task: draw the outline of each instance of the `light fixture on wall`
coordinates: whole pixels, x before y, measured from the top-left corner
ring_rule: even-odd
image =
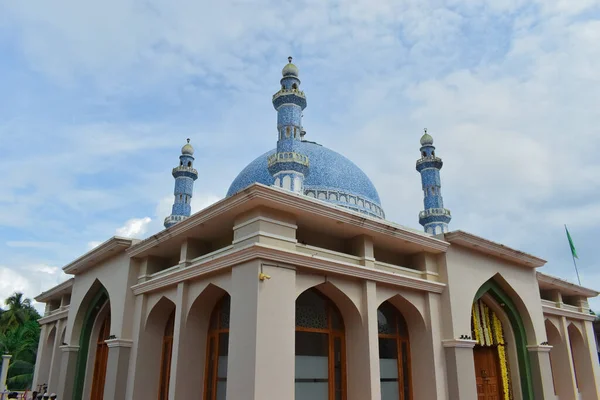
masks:
[[[271,278],[271,276],[266,274],[262,272],[260,272],[259,275],[259,280],[262,281],[267,280]]]

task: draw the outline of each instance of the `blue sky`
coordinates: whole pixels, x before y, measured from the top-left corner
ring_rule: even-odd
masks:
[[[194,0],[109,0],[94,3],[59,0],[51,2],[1,2],[0,9],[0,296],[19,289],[31,297],[65,279],[60,267],[114,234],[144,237],[159,231],[170,207],[173,182],[170,172],[187,137],[193,139],[199,175],[192,205],[195,212],[223,197],[231,181],[246,164],[276,144],[276,115],[269,100],[279,86],[280,71],[289,55],[294,56],[308,101],[304,122],[309,140],[317,141],[349,157],[367,173],[377,187],[389,220],[418,229],[417,213],[423,208],[420,178],[414,168],[422,129],[427,126],[445,163],[442,174],[444,203],[453,211],[452,229],[462,229],[549,260],[543,271],[576,282],[563,224],[568,224],[579,253],[580,274],[584,285],[600,289],[600,256],[597,250],[600,222],[600,125],[597,120],[600,91],[600,5],[597,0],[494,0],[378,0],[222,1],[218,3]]]

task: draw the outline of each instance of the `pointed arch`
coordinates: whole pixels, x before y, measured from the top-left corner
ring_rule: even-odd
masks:
[[[152,305],[147,317],[143,322],[143,325],[139,335],[138,344],[137,365],[142,365],[144,368],[137,368],[136,379],[143,383],[135,388],[136,392],[140,398],[157,399],[159,395],[160,384],[167,382],[161,379],[161,359],[165,332],[165,328],[171,315],[175,312],[176,306],[174,302],[168,297],[163,295]]]
[[[393,290],[389,290],[385,288],[379,288],[378,291],[382,296],[378,296],[378,311],[385,303],[389,304],[395,308],[405,320],[407,327],[409,340],[406,342],[408,346],[408,354],[419,355],[410,358],[408,369],[409,377],[414,381],[420,376],[428,376],[431,372],[431,366],[434,362],[435,364],[431,333],[422,311],[425,309],[426,305],[421,294],[406,292],[399,293],[397,289]],[[411,381],[409,385],[411,391],[408,398],[432,398],[436,395],[435,391],[431,391],[432,386],[420,384],[413,385]],[[383,376],[380,363],[380,376]]]
[[[297,297],[295,308],[295,390],[297,399],[308,399],[316,392],[327,393],[327,399],[347,399],[348,395],[346,353],[346,333],[344,317],[335,302],[323,292],[329,291],[332,295],[337,295],[335,286],[323,284],[320,290],[315,287],[309,288]]]
[[[101,310],[105,305],[110,309],[110,302],[108,292],[104,286],[96,279],[93,283],[81,302],[76,318],[72,333],[76,334],[79,333],[79,350],[77,358],[76,369],[73,393],[73,400],[82,400],[88,359],[91,335],[97,317]],[[71,341],[75,340],[72,336]]]
[[[562,342],[562,339],[559,328],[549,319],[545,319],[545,324],[547,339],[549,345],[553,346],[549,354],[550,360],[550,365],[553,383],[554,394],[557,395],[562,391],[560,387],[562,382],[557,372],[561,370],[557,364],[556,366],[557,361],[560,361],[560,354],[556,354]]]
[[[209,338],[210,318],[215,307],[222,298],[229,295],[225,284],[217,284],[220,280],[216,278],[211,282],[197,282],[189,287],[187,294],[189,300],[187,309],[182,309],[182,316],[181,329],[179,333],[179,346],[177,350],[177,364],[171,367],[175,370],[176,382],[171,382],[173,398],[193,398],[197,396],[198,390],[203,390],[206,374],[207,345]],[[197,365],[200,367],[192,370],[188,365]]]
[[[499,284],[496,280],[499,276],[498,274],[483,284],[476,293],[473,303],[479,300],[487,294],[502,306],[510,323],[515,340],[515,346],[517,354],[522,395],[524,400],[530,399],[534,399],[533,385],[530,360],[527,348],[527,331],[521,315],[517,306],[513,300]]]

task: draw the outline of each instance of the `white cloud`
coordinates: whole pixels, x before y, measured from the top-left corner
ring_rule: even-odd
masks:
[[[104,242],[101,241],[91,241],[87,243],[88,249],[90,250],[98,246]]]
[[[146,233],[148,226],[152,220],[150,217],[145,217],[143,218],[133,218],[128,220],[123,226],[116,229],[116,235],[124,237],[137,238],[142,237]]]

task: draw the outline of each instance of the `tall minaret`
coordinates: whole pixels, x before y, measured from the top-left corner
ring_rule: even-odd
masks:
[[[417,171],[421,174],[422,186],[424,194],[424,211],[419,212],[419,222],[424,228],[426,232],[433,234],[438,234],[448,232],[448,225],[451,219],[451,214],[449,210],[444,208],[441,190],[440,170],[443,164],[442,160],[435,155],[435,148],[433,145],[433,139],[427,132],[426,128],[420,140],[421,146],[421,158],[417,160],[416,167]]]
[[[278,115],[277,120],[278,137],[276,153],[268,157],[268,169],[274,180],[274,186],[279,187],[299,193],[303,193],[304,180],[309,170],[309,158],[302,152],[301,144],[304,134],[302,124],[302,113],[307,104],[304,93],[299,90],[300,81],[298,77],[299,70],[292,62],[292,57],[288,57],[289,63],[282,69],[281,89],[273,95],[272,101]]]
[[[190,140],[188,137],[187,142],[182,148],[180,157],[180,163],[178,167],[173,168],[172,174],[175,179],[175,183],[174,194],[175,198],[171,215],[165,218],[164,223],[165,228],[169,228],[175,224],[188,218],[191,213],[191,200],[193,193],[193,189],[194,181],[198,178],[198,174],[197,170],[193,168],[194,156],[193,158],[194,151],[193,147],[189,144]]]

